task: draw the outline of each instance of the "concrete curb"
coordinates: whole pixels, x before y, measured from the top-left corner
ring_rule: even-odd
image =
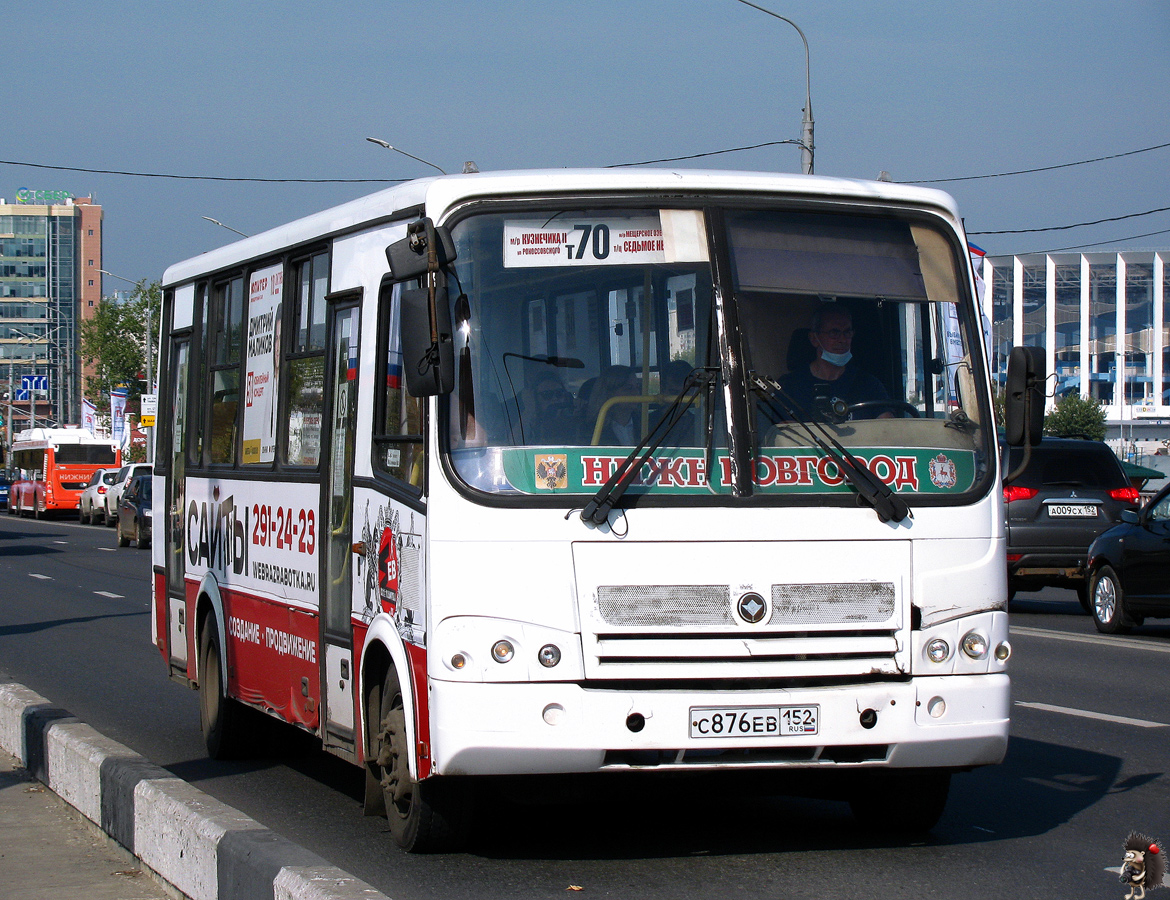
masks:
[[[24,686],[0,679],[0,745],[38,779],[184,895],[195,900],[390,900],[384,894],[170,774],[121,744],[107,738]]]

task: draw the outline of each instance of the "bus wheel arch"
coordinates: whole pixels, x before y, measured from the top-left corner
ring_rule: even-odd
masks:
[[[209,585],[206,580],[199,590],[196,615],[197,677],[201,727],[208,755],[214,759],[230,759],[245,756],[254,738],[248,709],[228,695],[227,684],[226,633],[223,626],[222,602],[214,581]]]
[[[414,744],[409,702],[403,684],[410,679],[400,679],[398,669],[392,664],[385,668],[382,684],[367,689],[367,733],[371,734],[367,766],[367,814],[385,813],[393,840],[404,851],[420,853],[451,851],[463,846],[470,830],[472,811],[472,796],[469,788],[458,779],[435,777],[419,780],[414,773]]]

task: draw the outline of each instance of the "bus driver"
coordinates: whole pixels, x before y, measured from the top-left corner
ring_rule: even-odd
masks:
[[[829,414],[835,401],[843,401],[846,405],[890,399],[884,386],[876,377],[861,369],[853,362],[851,348],[854,332],[850,310],[836,303],[822,302],[813,314],[808,337],[817,354],[809,365],[788,373],[779,380],[787,398],[796,408],[797,413],[840,420],[842,416]],[[886,409],[880,412],[860,411],[846,418],[892,417],[892,413]]]

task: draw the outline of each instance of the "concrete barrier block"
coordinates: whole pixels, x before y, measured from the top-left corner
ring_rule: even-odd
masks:
[[[10,754],[20,760],[22,765],[27,765],[23,722],[25,710],[32,706],[50,706],[50,701],[17,683],[0,684],[0,746]]]
[[[278,874],[273,883],[273,900],[390,900],[384,894],[358,879],[333,866],[313,867],[285,867]]]
[[[143,862],[193,900],[219,900],[217,847],[226,832],[234,830],[263,829],[260,824],[177,778],[140,781],[134,789],[134,851]]]
[[[101,765],[107,757],[137,757],[129,748],[103,736],[90,726],[77,722],[56,722],[48,728],[46,744],[48,786],[71,805],[93,822],[101,825]]]

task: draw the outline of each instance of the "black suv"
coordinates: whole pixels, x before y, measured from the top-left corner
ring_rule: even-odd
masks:
[[[1074,589],[1086,613],[1091,609],[1086,578],[1087,551],[1091,542],[1120,519],[1121,512],[1138,508],[1139,491],[1130,484],[1116,455],[1102,442],[1045,437],[1041,443],[1033,447],[1028,467],[1004,489],[1007,541],[1009,601],[1016,591],[1030,591],[1051,585]],[[1023,459],[1023,447],[1008,449],[1004,462],[1004,475],[1015,470]]]

